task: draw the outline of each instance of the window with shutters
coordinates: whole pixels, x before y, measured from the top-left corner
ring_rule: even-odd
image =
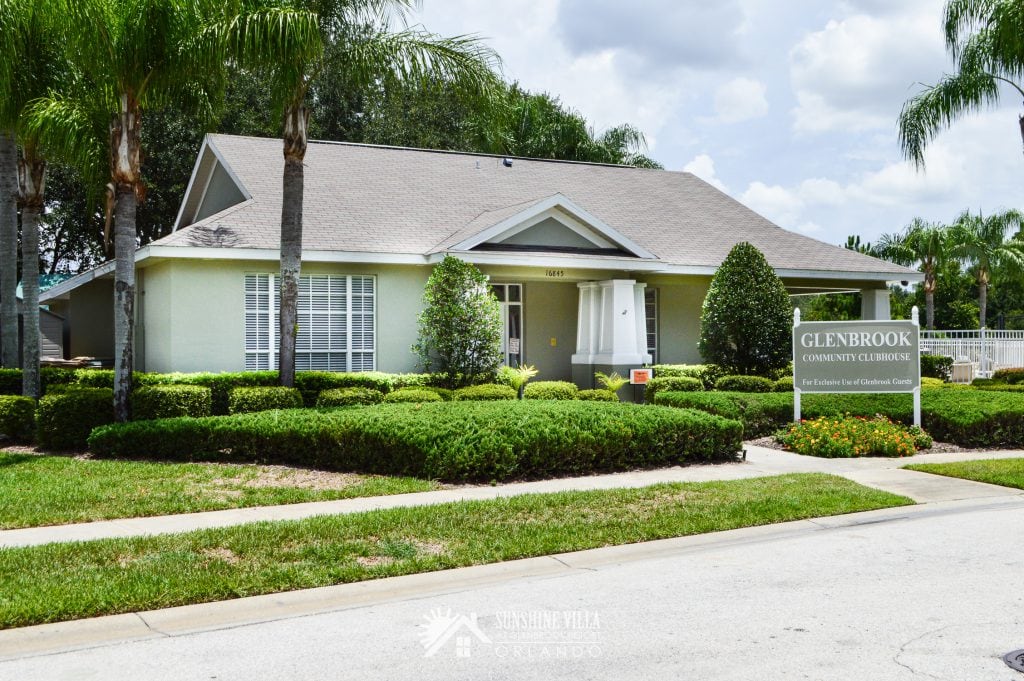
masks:
[[[296,340],[296,370],[345,371],[371,371],[375,369],[375,278],[370,276],[327,275],[300,276],[298,303],[298,332]],[[265,370],[278,368],[279,324],[279,301],[278,276],[269,274],[246,274],[245,279],[245,366],[247,370]]]

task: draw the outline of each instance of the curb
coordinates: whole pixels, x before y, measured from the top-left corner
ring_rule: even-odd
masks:
[[[523,579],[547,579],[639,561],[655,560],[681,554],[790,539],[809,533],[898,521],[907,521],[928,516],[1024,508],[1024,496],[1010,495],[884,509],[630,544],[440,571],[206,603],[19,628],[0,631],[0,661],[48,655],[154,638],[183,636],[400,601],[460,592]]]

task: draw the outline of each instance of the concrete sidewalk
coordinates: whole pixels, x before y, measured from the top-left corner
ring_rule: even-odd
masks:
[[[845,459],[820,459],[747,444],[746,462],[678,467],[656,470],[479,487],[467,487],[409,494],[162,516],[124,519],[65,525],[0,531],[0,549],[53,543],[176,533],[265,521],[295,520],[317,516],[345,514],[400,507],[434,505],[467,500],[481,500],[535,493],[641,487],[659,483],[729,480],[794,473],[818,472],[839,475],[868,486],[906,496],[922,503],[1015,495],[1024,495],[1024,491],[899,469],[908,463],[925,462],[942,463],[978,459],[1024,457],[1023,451],[1007,451],[925,454],[899,459],[873,458]]]

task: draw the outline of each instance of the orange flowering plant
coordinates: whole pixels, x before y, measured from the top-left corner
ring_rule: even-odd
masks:
[[[778,432],[775,437],[787,450],[802,454],[830,458],[869,456],[901,457],[914,455],[917,450],[931,448],[933,439],[921,429],[915,426],[909,428],[878,415],[870,419],[846,415],[842,417],[821,417],[792,425],[787,429]]]

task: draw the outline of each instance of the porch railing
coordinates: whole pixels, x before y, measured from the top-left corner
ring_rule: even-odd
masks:
[[[920,347],[922,352],[952,357],[955,361],[972,363],[976,376],[987,377],[1000,368],[1024,367],[1024,331],[1014,330],[991,330],[983,329],[966,331],[936,330],[931,331],[925,330],[920,331]]]

